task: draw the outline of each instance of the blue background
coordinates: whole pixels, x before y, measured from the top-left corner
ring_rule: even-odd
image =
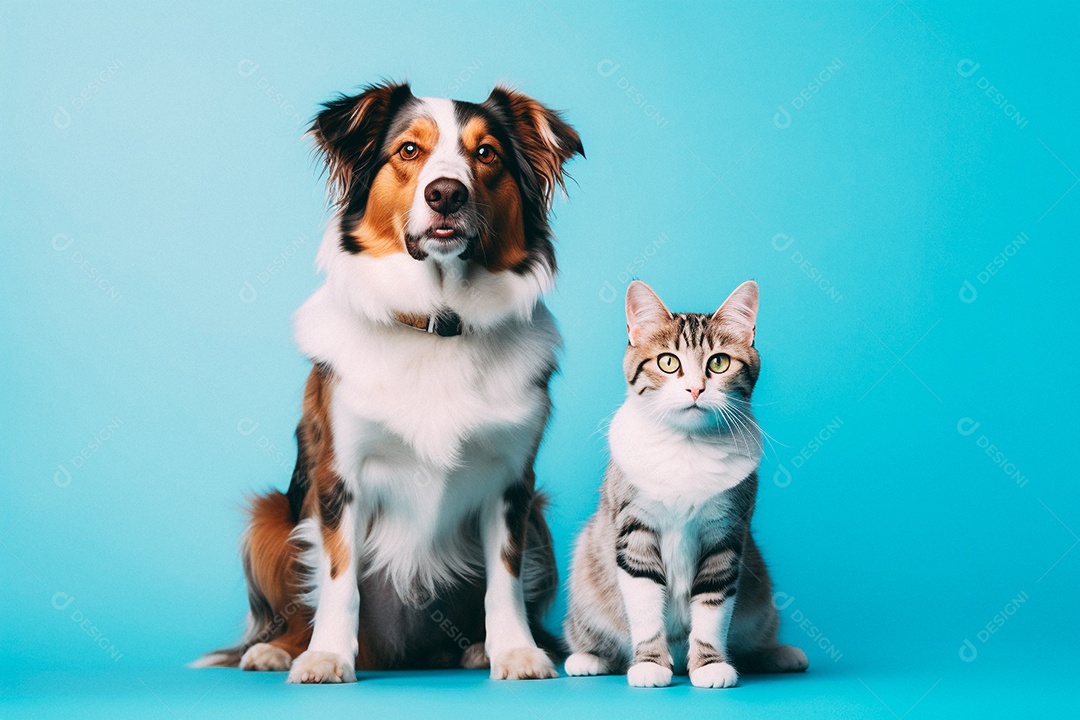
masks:
[[[195,2],[66,4],[13,2],[0,9],[0,181],[2,450],[0,702],[5,716],[262,716],[269,710],[343,716],[389,709],[483,716],[716,711],[731,717],[932,717],[962,714],[1053,716],[1077,707],[1080,493],[1075,474],[1076,324],[1080,145],[1076,134],[1079,13],[1065,3],[1026,8],[905,2],[664,5],[526,0],[522,3],[258,4]],[[622,400],[623,291],[631,276],[646,279],[676,309],[709,311],[748,276],[760,282],[758,419],[775,441],[764,460],[756,526],[782,598],[785,639],[807,649],[812,670],[802,677],[746,678],[735,691],[631,691],[620,677],[497,685],[478,672],[383,674],[346,688],[286,688],[282,676],[187,670],[181,664],[238,636],[246,599],[236,548],[245,494],[288,482],[305,363],[290,339],[290,315],[320,282],[311,265],[326,216],[323,184],[302,131],[321,100],[381,77],[408,78],[417,93],[479,101],[501,79],[563,111],[583,137],[589,159],[573,162],[569,199],[555,202],[561,281],[549,300],[567,339],[552,421],[538,464],[565,575],[571,540],[592,508],[605,459],[604,422]]]

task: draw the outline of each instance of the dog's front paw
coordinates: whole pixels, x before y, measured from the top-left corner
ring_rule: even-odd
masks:
[[[673,674],[672,669],[653,662],[646,661],[633,664],[628,670],[627,677],[629,685],[633,687],[666,687],[670,685]]]
[[[690,680],[695,687],[706,688],[728,688],[737,685],[738,675],[734,666],[726,662],[715,662],[700,667],[690,672]]]
[[[464,650],[461,661],[461,666],[466,669],[487,669],[491,666],[483,643],[474,643]]]
[[[239,666],[241,670],[252,671],[284,671],[290,668],[292,659],[288,652],[276,646],[266,643],[258,643],[249,648],[240,659]]]
[[[329,652],[308,650],[297,657],[293,662],[287,679],[289,683],[331,683],[356,682],[353,662],[345,657]]]
[[[545,679],[558,677],[557,673],[551,660],[544,651],[536,647],[519,647],[506,652],[498,654],[491,658],[491,678],[516,680],[521,679]]]

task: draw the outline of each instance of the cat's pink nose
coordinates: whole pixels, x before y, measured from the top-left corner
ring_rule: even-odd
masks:
[[[693,400],[696,401],[700,395],[704,390],[704,386],[699,388],[687,388],[687,390],[691,395]]]

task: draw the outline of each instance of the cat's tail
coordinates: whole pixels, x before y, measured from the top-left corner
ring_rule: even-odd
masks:
[[[736,659],[736,665],[740,672],[755,674],[804,672],[808,667],[808,659],[804,651],[797,647],[789,645],[779,645],[770,649],[749,654]]]

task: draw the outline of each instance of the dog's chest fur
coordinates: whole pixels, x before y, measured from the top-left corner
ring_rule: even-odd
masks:
[[[359,534],[358,545],[366,570],[385,569],[401,591],[416,584],[430,588],[474,571],[481,559],[469,526],[486,503],[501,501],[502,491],[511,483],[520,480],[535,452],[549,409],[547,381],[555,365],[558,333],[547,310],[539,303],[529,319],[517,318],[475,334],[443,338],[407,327],[374,321],[343,308],[328,286],[321,288],[296,314],[296,330],[301,349],[315,361],[329,364],[335,377],[330,412],[337,470],[356,500]]]

